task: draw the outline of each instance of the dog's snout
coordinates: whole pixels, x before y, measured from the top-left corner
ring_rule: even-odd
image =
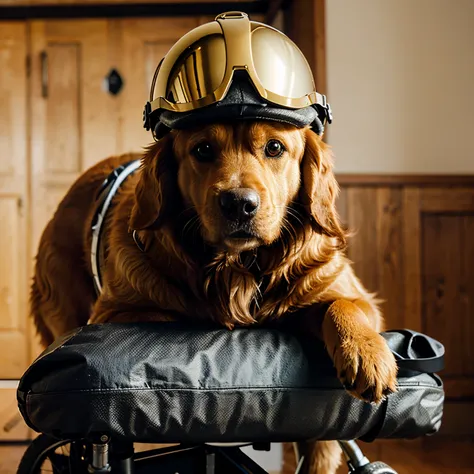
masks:
[[[223,215],[230,220],[248,220],[255,216],[260,204],[260,199],[259,195],[255,190],[248,188],[240,188],[221,192],[219,198],[219,202]]]

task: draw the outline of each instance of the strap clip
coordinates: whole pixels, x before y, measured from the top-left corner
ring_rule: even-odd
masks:
[[[151,103],[147,102],[145,105],[143,112],[143,126],[148,132],[151,128],[151,126],[150,115],[152,111]]]

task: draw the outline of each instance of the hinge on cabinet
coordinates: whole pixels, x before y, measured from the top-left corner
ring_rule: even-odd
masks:
[[[27,54],[25,59],[26,73],[27,78],[30,78],[31,74],[31,56],[28,54]]]

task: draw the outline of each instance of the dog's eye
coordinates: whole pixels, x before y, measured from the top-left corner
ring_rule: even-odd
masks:
[[[281,156],[285,150],[284,146],[283,145],[280,141],[273,139],[269,140],[265,147],[265,152],[266,156],[272,158],[276,158]]]
[[[214,157],[214,153],[211,145],[207,142],[201,142],[192,149],[191,153],[195,156],[198,161],[203,162],[209,162],[213,161]]]

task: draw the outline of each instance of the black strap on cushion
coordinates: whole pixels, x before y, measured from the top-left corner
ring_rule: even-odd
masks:
[[[406,329],[387,331],[382,333],[393,353],[397,361],[398,367],[402,370],[419,372],[424,373],[435,373],[444,369],[444,360],[445,348],[440,342],[426,335]]]

